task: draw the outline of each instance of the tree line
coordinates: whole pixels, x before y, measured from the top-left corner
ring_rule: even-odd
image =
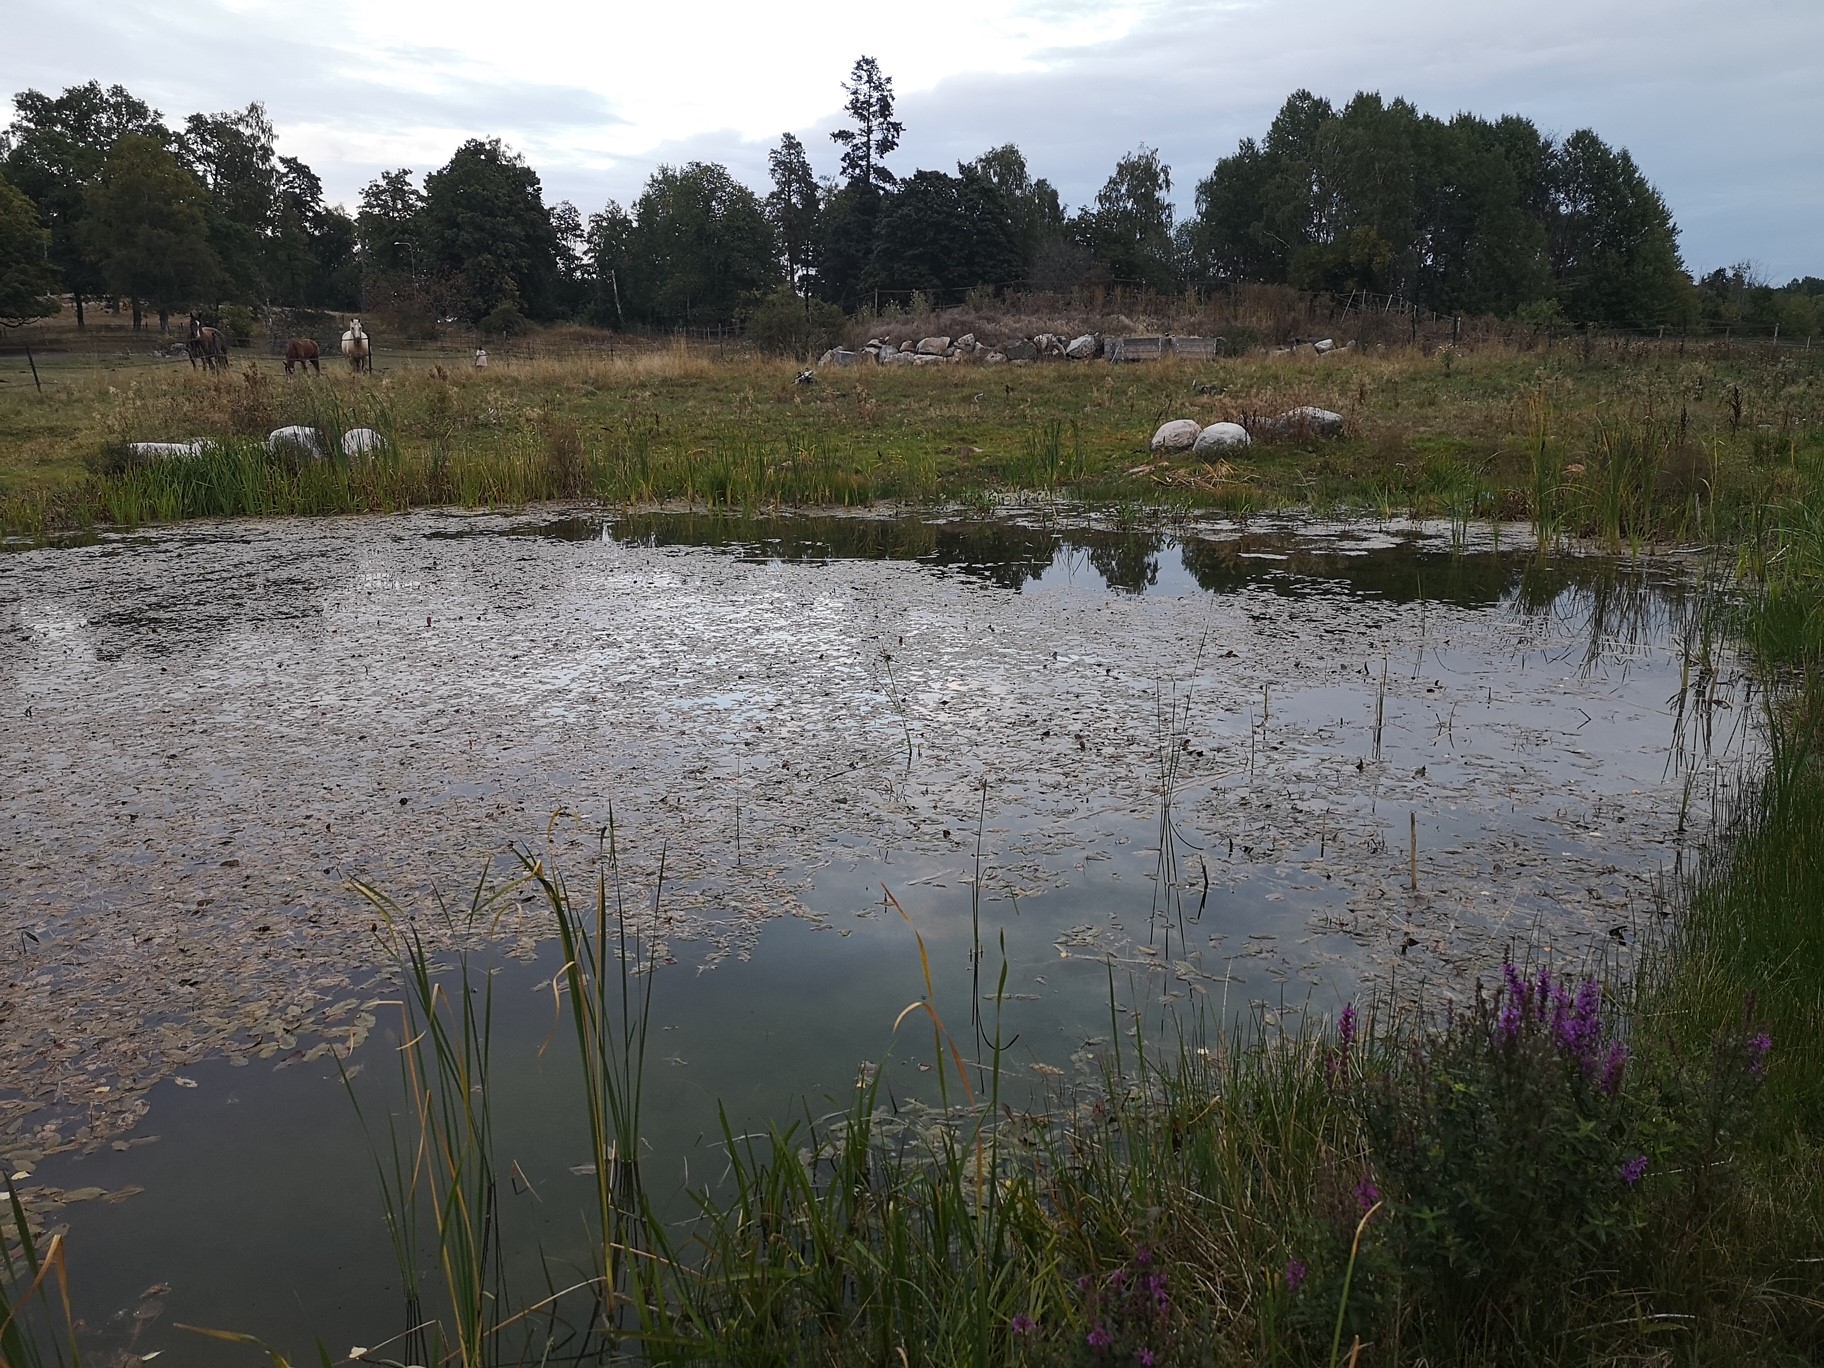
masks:
[[[229,304],[377,310],[510,332],[532,320],[578,319],[615,327],[707,325],[924,299],[956,303],[969,291],[1069,291],[1101,285],[1173,293],[1245,281],[1396,298],[1437,311],[1632,328],[1768,318],[1793,332],[1817,330],[1824,284],[1808,279],[1777,290],[1740,267],[1693,281],[1684,268],[1671,211],[1629,155],[1587,129],[1553,140],[1522,116],[1435,118],[1405,101],[1362,92],[1340,108],[1304,90],[1290,96],[1259,140],[1247,138],[1195,185],[1193,214],[1177,219],[1171,169],[1146,145],[1120,158],[1094,200],[1071,211],[1011,142],[955,167],[899,173],[890,163],[903,135],[890,78],[865,55],[848,72],[835,171],[819,175],[803,142],[788,132],[768,155],[770,186],[757,193],[715,162],[658,167],[630,207],[611,202],[586,218],[569,201],[547,206],[538,174],[498,139],[472,139],[422,179],[401,167],[366,185],[354,213],[325,203],[320,179],[301,160],[280,154],[264,107],[189,116],[178,128],[121,86],[21,92],[0,143],[0,316],[19,322],[56,290],[72,296],[79,327],[95,298],[126,300],[134,316]]]

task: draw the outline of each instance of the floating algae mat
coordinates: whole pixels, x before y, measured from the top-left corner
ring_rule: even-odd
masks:
[[[420,513],[395,518],[189,525],[0,558],[5,864],[0,889],[0,1154],[46,1228],[68,1227],[87,1324],[111,1351],[201,1350],[168,1323],[224,1324],[297,1347],[319,1332],[372,1343],[400,1327],[370,1157],[339,1071],[396,1079],[397,1007],[359,879],[391,895],[441,944],[479,883],[504,883],[529,850],[591,894],[610,825],[628,908],[658,955],[647,1111],[654,1183],[713,1178],[716,1099],[739,1125],[839,1106],[862,1066],[886,1069],[894,1098],[933,1101],[929,1037],[890,1041],[892,1019],[924,989],[908,915],[929,948],[941,1012],[956,1031],[998,1012],[1008,1071],[1041,1079],[1083,1068],[1109,1042],[1111,1003],[1154,1023],[1192,1003],[1220,1017],[1287,1020],[1387,986],[1461,999],[1507,952],[1625,963],[1665,910],[1661,885],[1757,748],[1751,680],[1701,629],[1706,590],[1689,562],[1534,554],[1525,533],[1408,525],[1189,522],[1147,532],[1016,508],[994,518]],[[524,1182],[570,1231],[581,1136],[561,1065],[535,1062],[551,1026],[553,957],[540,904],[511,900],[488,919],[510,1140]]]

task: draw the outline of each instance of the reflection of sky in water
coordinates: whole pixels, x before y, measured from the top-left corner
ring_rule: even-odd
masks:
[[[1680,567],[1565,556],[1537,565],[1517,537],[1452,555],[1448,535],[1419,529],[1193,526],[1165,535],[1009,522],[647,515],[612,520],[421,516],[379,521],[192,529],[9,559],[0,604],[11,645],[0,673],[33,705],[38,726],[10,732],[0,759],[32,777],[7,815],[19,858],[5,890],[71,992],[105,994],[108,949],[62,944],[126,914],[146,919],[135,972],[177,977],[197,947],[242,942],[253,910],[306,968],[361,955],[341,876],[360,871],[407,892],[463,874],[506,836],[552,839],[577,875],[612,801],[635,906],[648,907],[660,848],[669,866],[647,1113],[655,1173],[714,1179],[714,1098],[741,1128],[774,1118],[797,1095],[817,1114],[841,1104],[860,1060],[881,1061],[895,1102],[932,1096],[929,1032],[887,1029],[923,988],[913,936],[882,896],[891,887],[930,950],[940,1013],[969,1052],[973,1006],[1000,1025],[1010,1086],[1084,1066],[1109,1037],[1109,992],[1157,1036],[1188,1002],[1217,1015],[1329,1013],[1342,999],[1394,980],[1461,994],[1515,942],[1577,960],[1625,954],[1650,914],[1650,881],[1679,855],[1679,806],[1697,821],[1743,745],[1730,678],[1696,677],[1686,721],[1720,718],[1713,755],[1670,758],[1690,587]],[[326,1061],[277,1072],[260,1062],[185,1066],[200,1088],[157,1087],[147,1147],[46,1164],[50,1182],[148,1188],[121,1207],[74,1209],[93,1306],[121,1307],[150,1281],[174,1280],[169,1318],[291,1337],[331,1329],[369,1343],[389,1326],[384,1247],[361,1146]],[[501,978],[504,1146],[548,1198],[556,1247],[579,1146],[557,1059],[532,1064],[550,1022],[536,967],[510,963]],[[168,1269],[169,1230],[192,1226],[233,1235]],[[73,858],[86,867],[81,889],[50,888],[42,872]],[[1172,837],[1162,862],[1160,794],[1170,755]],[[1420,889],[1408,889],[1408,823],[1417,823]],[[367,1087],[392,1065],[370,1046]],[[1007,998],[989,999],[1005,953]]]

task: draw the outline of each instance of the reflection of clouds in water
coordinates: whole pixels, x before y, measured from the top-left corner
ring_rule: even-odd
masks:
[[[335,977],[363,958],[368,917],[341,886],[355,872],[406,898],[461,885],[510,839],[544,840],[581,873],[613,808],[620,851],[644,919],[662,850],[667,888],[651,930],[698,964],[753,955],[761,927],[786,912],[865,925],[883,880],[925,877],[973,853],[981,779],[989,778],[982,895],[1010,924],[1021,967],[1113,956],[1158,992],[1300,999],[1399,971],[1460,990],[1510,942],[1539,930],[1559,954],[1593,953],[1673,854],[1680,784],[1666,781],[1676,611],[1635,611],[1647,654],[1621,662],[1576,650],[1571,624],[1621,621],[1583,606],[1599,562],[1571,561],[1554,588],[1524,588],[1528,557],[1487,547],[1453,558],[1442,535],[1255,524],[1130,537],[1104,527],[848,518],[737,520],[660,514],[600,522],[423,514],[394,519],[280,523],[139,537],[135,548],[31,552],[8,562],[22,623],[76,623],[110,652],[90,659],[33,630],[11,668],[34,717],[0,738],[0,763],[31,778],[8,808],[15,861],[0,884],[12,922],[41,935],[39,987],[107,1025],[117,1063],[134,1022],[103,1005],[123,971],[182,986],[159,1003],[178,1022],[220,1017],[279,982]],[[1173,796],[1175,891],[1159,888],[1160,755],[1178,749]],[[918,889],[933,942],[955,942],[959,891],[950,878]],[[1405,888],[1408,812],[1419,820],[1422,890]],[[171,1049],[226,1048],[226,1028],[196,1028]],[[29,1053],[17,1026],[0,1026],[0,1062]],[[1094,934],[1066,958],[1053,938],[1080,925]],[[1184,709],[1162,724],[1161,691]]]

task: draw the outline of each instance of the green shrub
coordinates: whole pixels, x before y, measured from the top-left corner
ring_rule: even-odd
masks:
[[[746,335],[758,348],[771,353],[801,357],[813,356],[835,345],[840,339],[844,323],[843,314],[838,307],[825,301],[801,298],[788,287],[782,287],[748,309],[742,318]]]

